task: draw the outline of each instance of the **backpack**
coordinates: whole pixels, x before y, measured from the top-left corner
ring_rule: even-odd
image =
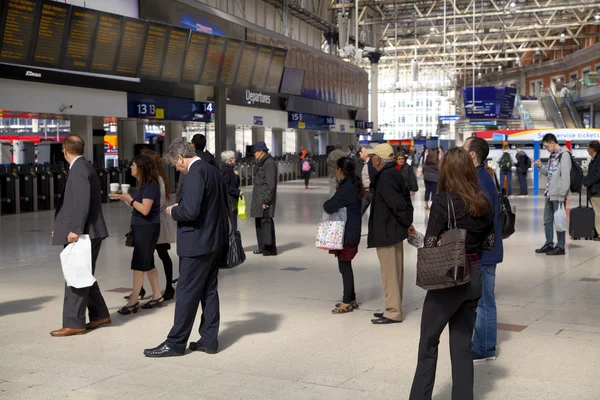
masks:
[[[571,159],[572,166],[570,172],[570,192],[577,193],[581,192],[583,179],[583,171],[581,167],[575,160],[573,156],[569,151],[568,153]],[[559,164],[561,160],[564,153],[559,156]]]
[[[530,157],[526,155],[525,154],[526,158],[525,163],[525,167],[528,169],[532,167],[532,161]]]
[[[510,171],[512,167],[512,161],[511,157],[509,153],[504,153],[501,158],[499,162],[499,166],[502,171]]]
[[[305,172],[309,172],[311,170],[311,166],[309,161],[308,160],[304,160],[302,164],[302,171]]]
[[[500,211],[500,221],[502,232],[502,238],[506,239],[516,232],[515,226],[516,220],[516,215],[513,211],[510,201],[506,195],[506,190],[500,187],[499,183],[495,174],[494,173],[494,178],[496,186],[498,191],[498,195]]]

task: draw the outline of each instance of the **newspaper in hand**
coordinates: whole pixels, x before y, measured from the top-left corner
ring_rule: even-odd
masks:
[[[414,233],[410,234],[409,235],[407,240],[409,245],[410,245],[416,248],[420,248],[424,247],[424,235],[421,233],[415,230]]]

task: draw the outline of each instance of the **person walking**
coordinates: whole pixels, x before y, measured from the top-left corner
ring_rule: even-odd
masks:
[[[504,145],[502,151],[504,152],[498,162],[500,170],[500,184],[501,188],[507,187],[507,196],[512,196],[512,168],[514,164],[508,145]]]
[[[232,231],[235,232],[238,230],[238,202],[243,193],[240,189],[240,178],[235,169],[236,161],[235,153],[232,151],[224,151],[221,155],[221,160],[222,164],[221,171],[222,178],[230,198],[231,204],[231,217]]]
[[[52,236],[52,245],[65,247],[71,243],[78,242],[80,235],[89,235],[91,242],[92,275],[95,274],[97,260],[103,240],[109,236],[103,215],[101,201],[101,184],[100,179],[92,166],[84,157],[85,142],[79,135],[71,134],[64,139],[62,146],[63,154],[70,167],[63,191],[57,205]],[[91,287],[81,288],[75,288],[65,284],[62,329],[50,331],[52,337],[65,337],[84,333],[89,330],[111,323],[110,315],[97,281]],[[86,325],[86,309],[88,310],[90,322]]]
[[[587,151],[592,160],[589,164],[588,169],[588,173],[583,180],[583,184],[587,189],[587,194],[591,201],[591,203],[595,213],[595,220],[596,234],[595,241],[600,241],[600,215],[600,160],[598,156],[600,152],[600,143],[597,141],[591,141],[588,145]]]
[[[396,155],[396,169],[400,171],[403,177],[405,183],[409,189],[412,197],[414,196],[419,189],[418,184],[417,177],[413,167],[407,163],[407,157],[404,153],[400,153]]]
[[[337,167],[337,161],[341,158],[346,156],[346,153],[342,150],[341,145],[337,144],[334,149],[327,157],[327,161],[329,181],[329,189],[330,187],[329,196],[331,197],[334,195],[337,189],[337,185],[338,183],[336,175]]]
[[[253,253],[265,256],[277,256],[277,250],[274,220],[271,226],[270,236],[265,244],[264,233],[262,229],[262,221],[264,217],[274,218],[276,205],[277,195],[278,173],[277,164],[269,153],[269,150],[264,142],[257,142],[254,146],[254,156],[256,161],[257,167],[254,178],[254,184],[252,194],[252,201],[250,211],[250,216],[255,218],[255,224],[258,247]]]
[[[516,164],[516,170],[519,181],[520,187],[520,196],[527,196],[528,194],[527,173],[532,164],[531,160],[523,149],[521,145],[517,145]]]
[[[439,179],[439,169],[438,167],[440,160],[437,149],[433,149],[428,152],[425,160],[423,168],[423,175],[425,186],[425,209],[429,211],[429,201],[432,201],[434,197],[437,193],[437,187]]]
[[[131,267],[133,271],[133,289],[126,305],[117,311],[123,315],[127,315],[138,312],[140,305],[138,300],[142,287],[145,275],[147,276],[152,288],[153,294],[152,299],[143,305],[142,308],[148,309],[163,305],[165,300],[160,291],[158,273],[155,267],[154,254],[160,235],[160,192],[159,177],[154,162],[150,157],[141,154],[134,157],[131,166],[131,173],[138,183],[136,193],[132,196],[128,193],[119,194],[115,195],[115,199],[120,200],[132,208],[131,229],[133,248]]]
[[[477,171],[479,186],[488,199],[494,211],[494,230],[495,240],[494,247],[489,250],[482,250],[480,255],[482,284],[482,296],[477,305],[472,351],[474,362],[496,360],[497,334],[497,310],[495,296],[495,285],[497,265],[503,262],[503,251],[502,228],[500,216],[500,205],[498,189],[496,185],[495,174],[492,176],[485,168],[484,163],[489,154],[489,145],[485,139],[474,137],[465,140],[463,148],[469,152]]]
[[[425,236],[425,247],[434,247],[442,233],[448,230],[448,225],[455,221],[457,229],[465,229],[467,233],[465,244],[465,249],[470,266],[470,281],[464,285],[443,289],[428,291],[423,305],[417,365],[409,400],[431,400],[434,387],[438,355],[439,339],[444,329],[449,323],[452,372],[452,400],[473,400],[474,373],[471,346],[477,304],[482,292],[482,281],[480,267],[480,254],[486,243],[492,242],[494,211],[486,196],[479,187],[478,174],[471,157],[464,148],[455,148],[447,151],[441,163],[439,192],[434,199]]]
[[[343,281],[343,299],[341,303],[336,304],[332,312],[334,314],[341,314],[353,311],[359,307],[356,297],[352,265],[352,261],[358,252],[361,236],[361,204],[365,191],[360,179],[356,174],[354,161],[346,156],[338,160],[338,165],[337,176],[340,182],[335,195],[324,203],[323,207],[326,213],[332,214],[346,207],[347,217],[344,233],[343,246],[343,250],[331,250],[330,253],[335,255],[338,260],[338,265]]]
[[[556,231],[557,239],[556,247],[554,241],[554,214],[558,209],[561,203],[565,203],[570,191],[570,176],[572,165],[571,157],[569,152],[558,144],[556,136],[552,134],[546,134],[542,139],[542,146],[551,154],[547,166],[542,165],[541,161],[537,160],[535,164],[540,170],[542,174],[547,176],[547,182],[545,192],[544,223],[546,243],[540,248],[534,251],[539,254],[545,254],[550,256],[565,255],[566,233]]]
[[[220,321],[218,286],[218,276],[219,268],[225,265],[228,248],[229,222],[229,197],[219,170],[198,157],[183,139],[175,139],[167,151],[167,158],[174,167],[186,176],[186,182],[184,186],[180,203],[167,208],[167,212],[177,223],[177,249],[179,257],[180,271],[177,290],[174,324],[167,337],[166,341],[156,347],[143,351],[146,357],[167,357],[184,355],[200,303],[202,314],[199,331],[200,339],[189,344],[190,350],[214,354],[218,351],[218,336]]]
[[[306,153],[305,157],[302,159],[301,164],[302,175],[305,183],[305,189],[308,189],[311,176],[314,170],[314,162],[311,157],[311,153]]]
[[[373,196],[369,221],[368,248],[376,248],[377,254],[380,264],[382,283],[385,294],[385,312],[374,314],[373,324],[389,324],[403,322],[402,304],[404,267],[403,262],[403,241],[408,238],[408,229],[413,223],[413,208],[408,189],[400,171],[396,170],[393,149],[389,144],[379,144],[369,151],[373,165],[377,172],[372,183]]]

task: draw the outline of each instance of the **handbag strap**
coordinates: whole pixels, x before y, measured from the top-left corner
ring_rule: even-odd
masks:
[[[448,216],[448,230],[457,229],[457,222],[456,218],[454,205],[450,195],[451,194],[447,193],[448,203],[447,205],[448,209],[447,208]],[[452,215],[454,219],[454,223],[452,223],[452,219],[451,215]],[[452,214],[450,214],[450,210],[452,207]]]

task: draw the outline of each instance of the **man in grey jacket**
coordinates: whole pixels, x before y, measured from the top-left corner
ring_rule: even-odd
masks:
[[[551,256],[558,255],[565,255],[565,232],[557,232],[557,242],[555,247],[553,234],[554,228],[554,214],[561,204],[565,202],[569,194],[570,186],[570,176],[572,165],[570,153],[559,145],[556,137],[552,134],[546,134],[542,140],[542,145],[550,154],[548,166],[543,166],[539,159],[534,163],[540,170],[542,174],[548,176],[545,192],[544,224],[546,240],[545,245],[536,251],[539,255],[544,253]]]

